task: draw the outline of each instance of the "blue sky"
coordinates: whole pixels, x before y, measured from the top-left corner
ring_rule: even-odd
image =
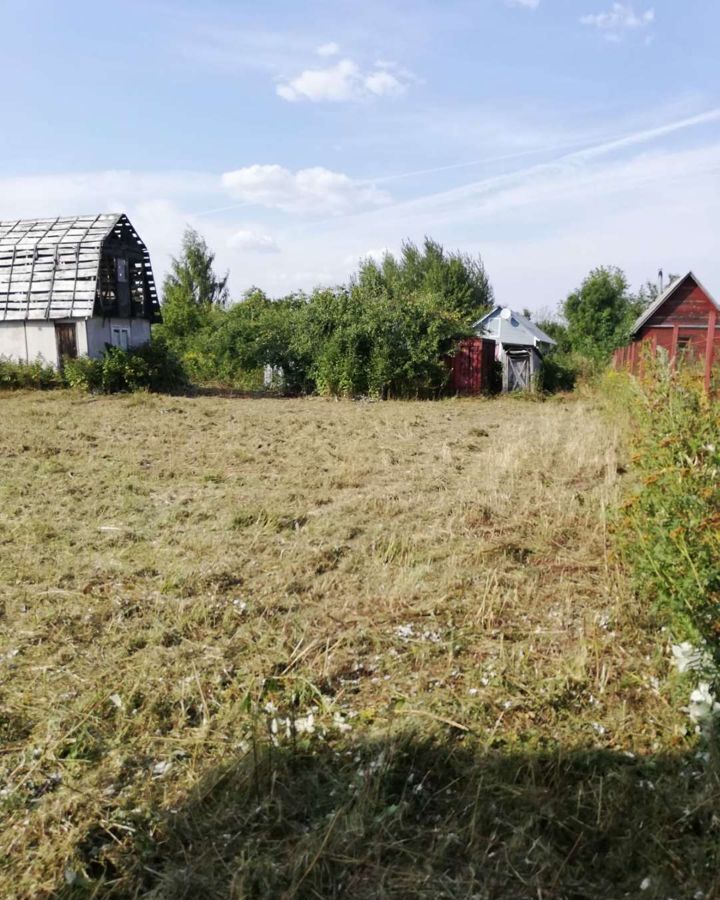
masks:
[[[162,2],[91,3],[84,0],[0,0],[0,49],[9,86],[0,93],[0,218],[126,210],[149,246],[159,278],[188,224],[198,229],[217,253],[219,267],[229,268],[235,296],[254,283],[276,295],[345,279],[362,256],[397,250],[402,240],[432,235],[447,246],[483,255],[499,300],[518,307],[554,308],[593,265],[619,264],[635,284],[665,271],[693,270],[716,295],[720,292],[720,78],[716,39],[720,31],[718,0],[473,0],[393,0]]]

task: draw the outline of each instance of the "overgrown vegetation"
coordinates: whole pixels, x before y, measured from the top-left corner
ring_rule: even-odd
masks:
[[[283,373],[284,388],[290,392],[310,392],[338,396],[416,397],[437,395],[443,388],[448,374],[443,359],[492,302],[492,290],[481,260],[446,251],[428,238],[421,249],[408,242],[397,259],[387,254],[380,264],[366,259],[347,285],[271,301],[261,290],[251,289],[240,303],[227,307],[223,283],[212,275],[213,256],[199,237],[188,232],[181,257],[173,262],[173,268],[164,285],[163,322],[158,331],[182,358],[192,377],[201,382],[221,382],[243,387],[261,387],[266,369]],[[198,282],[215,287],[199,289]]]
[[[720,665],[720,402],[706,393],[702,379],[687,365],[674,372],[667,363],[646,359],[643,379],[632,384],[622,376],[611,376],[625,385],[625,402],[632,413],[633,464],[641,479],[637,488],[625,502],[620,523],[625,555],[632,567],[639,592],[659,606],[680,638],[687,637],[710,648]]]
[[[113,347],[109,347],[101,358],[95,359],[85,357],[65,360],[61,377],[66,385],[98,393],[114,393],[147,390],[155,392],[173,392],[188,385],[185,372],[179,360],[162,339],[158,338],[151,343],[128,350]]]
[[[66,387],[79,388],[94,393],[113,393],[143,390],[172,393],[187,387],[188,382],[185,370],[180,361],[160,337],[151,343],[128,350],[109,346],[103,356],[96,359],[85,357],[64,360],[60,371],[39,361],[30,364],[0,359],[0,389],[12,390],[33,388],[50,389]]]
[[[625,459],[617,428],[599,416],[596,399],[561,398],[520,408],[509,399],[380,404],[298,399],[235,400],[141,395],[85,398],[60,392],[4,396],[0,441],[0,583],[3,587],[0,623],[0,894],[20,900],[111,898],[391,897],[650,898],[713,896],[720,890],[719,786],[681,709],[688,697],[651,608],[631,590],[611,554],[606,518],[623,490]]]
[[[19,362],[0,357],[0,390],[40,389],[45,390],[65,386],[61,374],[53,367],[44,363],[40,360],[31,363]]]

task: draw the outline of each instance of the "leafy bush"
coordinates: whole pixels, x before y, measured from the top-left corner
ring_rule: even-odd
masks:
[[[561,391],[570,391],[574,389],[578,375],[578,366],[574,355],[551,351],[544,357],[540,377],[540,386],[543,391],[550,393]]]
[[[679,636],[705,641],[720,663],[720,402],[706,395],[701,379],[688,370],[675,374],[659,363],[646,369],[646,379],[639,385],[633,398],[633,462],[641,483],[624,504],[619,521],[619,533],[624,554],[631,565],[639,590],[653,600],[668,617]]]
[[[69,386],[102,393],[112,393],[141,390],[170,392],[187,386],[187,377],[179,360],[161,339],[127,351],[111,346],[100,359],[79,358],[65,361],[63,376]]]
[[[165,337],[181,358],[191,379],[200,383],[220,383],[243,388],[262,388],[266,366],[283,375],[280,380],[286,393],[318,392],[336,396],[372,395],[386,397],[437,396],[448,378],[444,358],[457,339],[471,333],[470,327],[491,304],[492,290],[481,259],[447,251],[427,238],[421,248],[406,242],[397,258],[387,254],[379,264],[369,259],[362,261],[356,276],[345,286],[271,300],[257,288],[247,292],[241,302],[228,307],[201,285],[213,285],[212,256],[200,239],[186,237],[181,260],[174,262],[174,275],[166,283],[163,306],[164,324],[156,327],[154,334]]]
[[[64,365],[62,376],[66,385],[73,388],[78,388],[94,392],[102,391],[102,367],[101,360],[82,356],[75,359],[67,359]]]
[[[0,389],[51,389],[63,386],[63,379],[56,369],[39,360],[29,363],[12,361],[4,358],[0,358]]]

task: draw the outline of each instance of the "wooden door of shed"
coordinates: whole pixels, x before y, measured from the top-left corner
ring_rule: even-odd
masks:
[[[528,390],[531,386],[531,376],[530,355],[530,351],[509,351],[507,357],[507,391],[522,390]]]
[[[77,349],[77,336],[75,323],[55,323],[55,332],[58,356],[60,363],[66,358],[76,359],[78,354]]]

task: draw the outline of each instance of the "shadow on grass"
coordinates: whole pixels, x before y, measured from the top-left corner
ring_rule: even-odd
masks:
[[[720,896],[720,831],[718,782],[699,755],[638,758],[608,751],[527,753],[484,752],[455,736],[439,742],[406,736],[379,741],[347,742],[332,747],[318,739],[311,748],[268,748],[210,772],[180,808],[151,814],[128,843],[128,827],[92,829],[77,856],[88,880],[57,888],[55,898],[120,897],[184,898],[545,898],[710,898]]]

